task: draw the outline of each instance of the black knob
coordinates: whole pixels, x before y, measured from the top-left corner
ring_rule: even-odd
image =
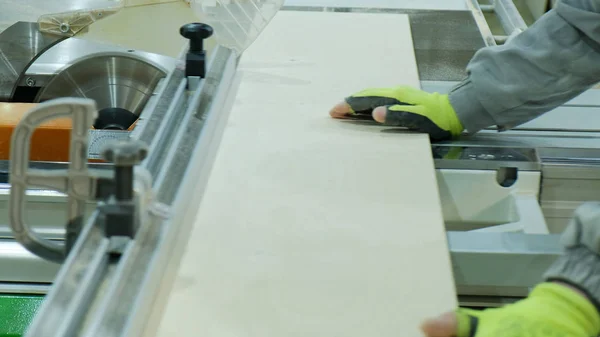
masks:
[[[203,44],[203,40],[208,38],[212,36],[213,32],[213,28],[209,25],[201,23],[188,23],[190,24],[183,25],[180,29],[180,34],[185,38],[190,40],[190,44],[189,53],[202,53],[204,50]]]

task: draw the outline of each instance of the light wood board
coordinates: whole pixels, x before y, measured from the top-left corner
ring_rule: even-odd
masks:
[[[423,318],[456,308],[455,291],[429,141],[425,135],[382,132],[382,128],[329,119],[328,110],[346,95],[366,87],[404,84],[418,86],[419,82],[408,20],[405,15],[298,12],[280,12],[242,58],[239,68],[242,79],[208,186],[159,330],[158,336],[257,337],[391,337],[420,335],[418,327]]]

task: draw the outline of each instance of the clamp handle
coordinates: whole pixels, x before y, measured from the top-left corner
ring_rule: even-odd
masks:
[[[180,35],[189,40],[189,48],[186,54],[186,64],[185,71],[186,77],[191,77],[189,76],[204,78],[206,74],[206,52],[204,48],[204,40],[212,36],[213,34],[213,28],[209,25],[201,23],[190,23],[182,26],[180,29]]]
[[[81,220],[84,214],[86,204],[93,192],[93,179],[88,172],[88,132],[97,117],[97,108],[94,100],[79,98],[59,98],[42,103],[31,110],[24,116],[15,128],[12,135],[10,157],[10,186],[9,210],[10,226],[16,240],[31,252],[45,259],[60,263],[64,260],[66,253],[65,246],[42,237],[33,231],[31,227],[24,220],[26,205],[26,192],[29,187],[37,187],[48,188],[68,195],[68,212],[69,222]],[[49,171],[29,168],[30,149],[32,136],[37,127],[47,122],[59,118],[72,118],[72,124],[70,150],[70,162],[68,170]]]

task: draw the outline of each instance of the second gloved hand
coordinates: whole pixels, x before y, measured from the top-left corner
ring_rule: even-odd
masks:
[[[421,90],[406,86],[399,86],[390,88],[376,88],[364,90],[346,98],[344,102],[338,104],[330,111],[330,115],[335,118],[369,118],[386,125],[403,127],[411,130],[429,134],[431,140],[436,141],[451,139],[460,135],[464,129],[449,101],[448,96],[435,93],[428,93]]]
[[[600,317],[594,305],[582,295],[564,285],[553,283],[542,283],[534,288],[528,298],[501,308],[488,309],[481,311],[474,311],[460,308],[456,313],[448,313],[437,318],[428,320],[423,324],[422,329],[427,337],[586,337],[597,336],[600,332]]]

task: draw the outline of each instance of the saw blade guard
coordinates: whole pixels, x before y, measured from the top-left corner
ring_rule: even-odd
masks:
[[[0,32],[19,21],[37,22],[41,16],[52,15],[49,13],[64,13],[82,11],[84,8],[97,9],[109,8],[118,6],[121,0],[30,0],[26,1],[20,0],[2,0],[0,13]]]
[[[118,12],[124,5],[122,1],[113,1],[114,4],[108,7],[98,8],[91,8],[41,15],[38,20],[38,25],[41,32],[70,37],[75,35],[83,30],[87,27],[95,22]]]
[[[240,54],[253,43],[283,5],[284,0],[189,0],[191,6],[196,16],[203,22],[210,25],[214,28],[217,43],[223,46],[233,50]]]

